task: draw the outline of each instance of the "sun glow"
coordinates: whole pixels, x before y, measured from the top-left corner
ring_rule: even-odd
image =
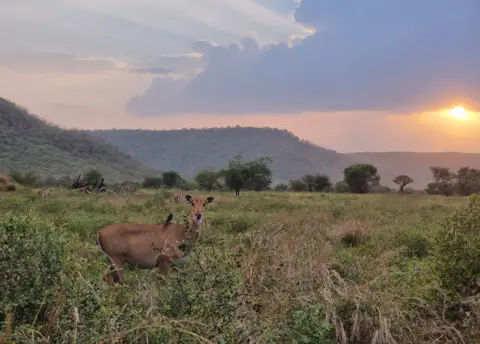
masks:
[[[450,116],[456,119],[465,120],[470,118],[470,116],[468,112],[461,106],[457,106],[449,110],[448,112]]]

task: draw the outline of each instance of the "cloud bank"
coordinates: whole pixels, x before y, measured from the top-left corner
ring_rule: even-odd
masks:
[[[402,113],[430,110],[460,102],[477,108],[480,104],[480,6],[479,0],[413,0],[391,1],[380,0],[358,1],[336,0],[303,0],[294,13],[296,21],[316,29],[315,34],[299,42],[260,46],[253,37],[245,38],[242,43],[219,46],[196,43],[191,49],[204,55],[201,59],[204,70],[194,77],[172,80],[154,79],[150,88],[143,94],[132,99],[128,104],[128,110],[136,115],[151,116],[191,113],[232,114],[260,113],[283,113],[347,111],[380,111]]]

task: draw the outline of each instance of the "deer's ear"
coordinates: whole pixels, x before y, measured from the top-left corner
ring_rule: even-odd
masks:
[[[187,194],[185,196],[184,194],[184,198],[188,203],[192,204],[193,199],[191,195]]]
[[[204,205],[211,203],[214,201],[214,197],[212,196],[208,196],[210,197],[207,197],[204,203]]]

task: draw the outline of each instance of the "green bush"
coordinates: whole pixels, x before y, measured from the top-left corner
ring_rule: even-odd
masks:
[[[441,279],[442,286],[453,293],[458,294],[462,297],[471,295],[479,292],[480,280],[480,195],[473,195],[469,197],[469,203],[467,207],[461,208],[448,217],[444,225],[438,233],[437,242],[436,267]]]
[[[285,342],[296,344],[334,344],[334,341],[330,339],[332,335],[333,326],[325,320],[325,315],[320,305],[313,304],[308,306],[294,308],[289,311],[287,317],[282,338]]]
[[[237,310],[240,306],[241,302],[242,279],[238,272],[232,269],[233,264],[229,256],[217,249],[207,246],[196,250],[190,257],[189,263],[174,273],[169,274],[162,297],[163,309],[164,314],[171,318],[178,319],[190,318],[202,322],[203,326],[193,326],[189,329],[210,339],[223,340],[227,343],[231,342],[232,337],[236,331],[235,320],[237,316]],[[205,329],[209,330],[205,334]]]
[[[419,231],[413,230],[409,231],[401,232],[399,236],[399,243],[404,247],[403,253],[406,257],[413,258],[417,258],[421,259],[427,257],[431,250],[431,244],[426,235]]]
[[[7,312],[13,312],[15,324],[27,323],[31,324],[35,319],[35,315],[41,311],[42,306],[50,302],[55,289],[59,286],[62,275],[62,271],[69,257],[60,229],[49,223],[37,219],[31,215],[13,215],[9,213],[0,220],[0,314]]]

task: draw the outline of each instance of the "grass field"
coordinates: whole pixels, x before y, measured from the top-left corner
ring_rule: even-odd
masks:
[[[0,303],[0,322],[10,323],[8,314],[13,314],[13,326],[3,326],[3,336],[17,343],[349,343],[480,343],[480,306],[478,298],[480,263],[480,209],[478,197],[464,198],[411,195],[358,195],[307,193],[246,193],[238,198],[229,194],[212,193],[216,200],[206,207],[200,242],[186,267],[172,270],[165,279],[152,270],[126,270],[125,285],[106,286],[101,280],[108,264],[94,243],[98,228],[113,222],[159,223],[172,211],[177,222],[189,211],[189,204],[172,204],[170,192],[141,190],[130,196],[87,195],[65,190],[55,190],[49,198],[40,198],[31,190],[25,189],[9,194],[2,194],[0,204]]]

